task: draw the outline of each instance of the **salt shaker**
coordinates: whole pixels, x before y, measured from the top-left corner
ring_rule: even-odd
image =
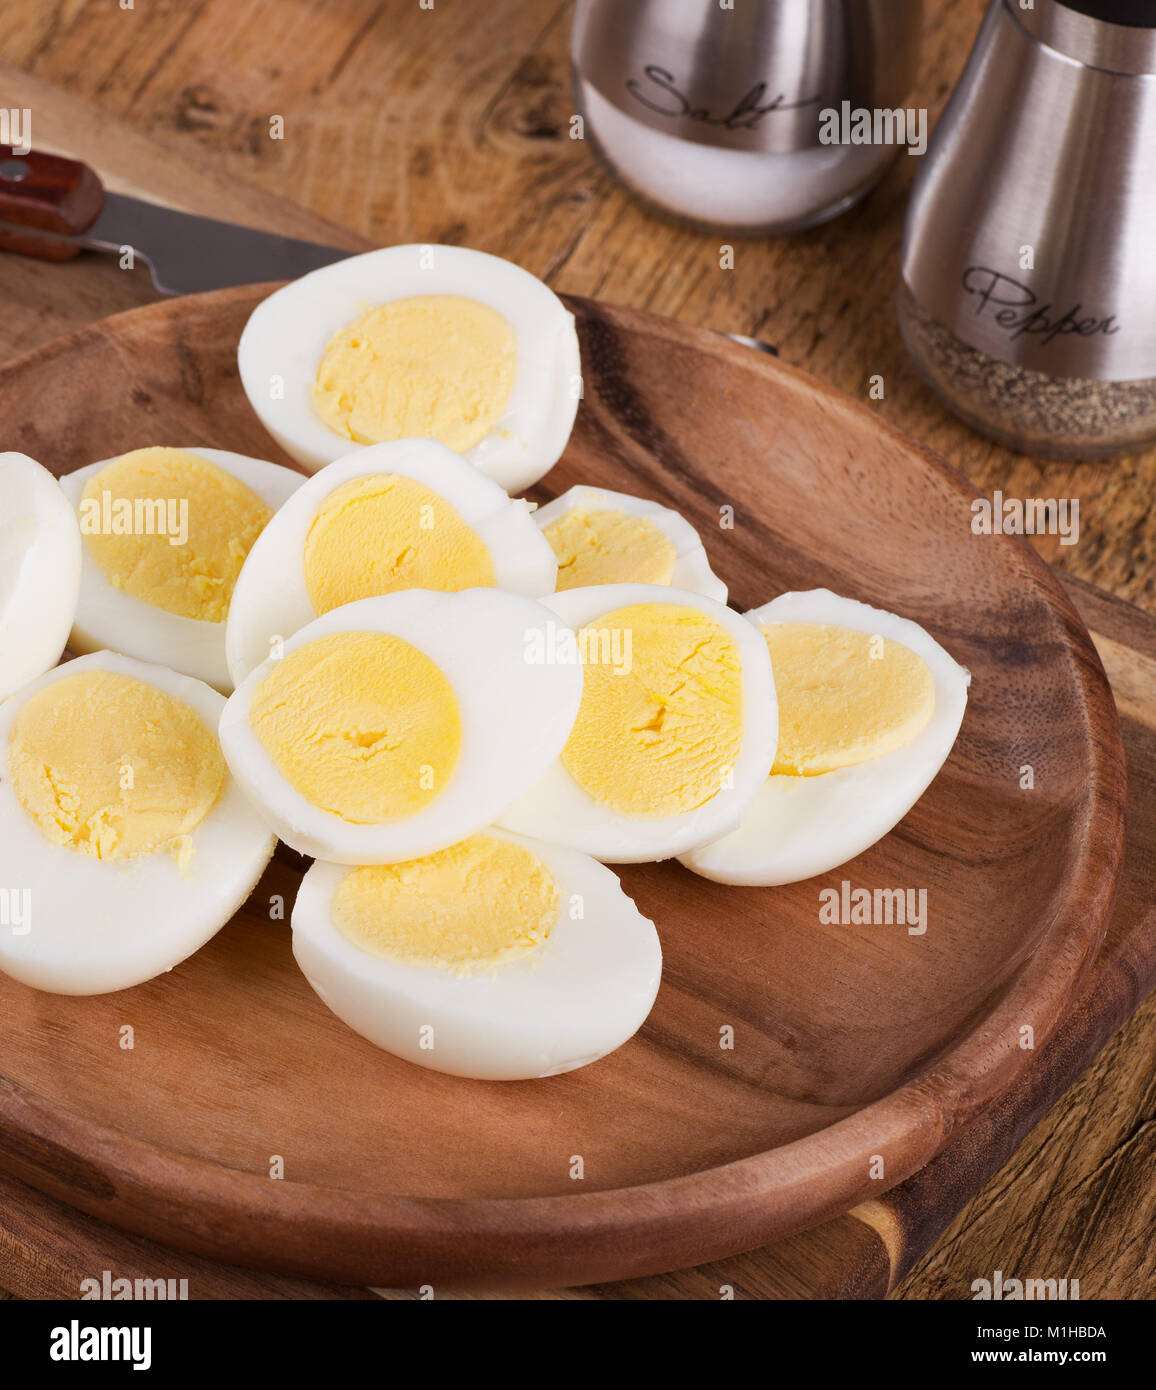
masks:
[[[743,232],[796,230],[832,218],[865,196],[903,145],[919,139],[918,116],[901,105],[915,80],[923,0],[741,0],[729,5],[713,0],[578,0],[572,38],[576,91],[587,134],[610,169],[633,190],[675,217]]]
[[[951,410],[977,429],[1011,448],[1055,458],[1093,458],[1156,440],[1156,3],[1139,0],[992,0],[962,78],[937,127],[913,189],[904,238],[899,314],[907,346],[923,375]]]

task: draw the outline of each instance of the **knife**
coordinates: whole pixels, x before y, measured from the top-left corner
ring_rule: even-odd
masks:
[[[0,144],[0,250],[56,261],[67,260],[85,248],[123,256],[128,252],[147,264],[158,292],[177,295],[257,282],[288,280],[350,256],[353,252],[268,233],[176,210],[104,190],[97,173],[79,161],[36,151],[22,153]]]
[[[98,175],[86,163],[39,152],[20,153],[0,143],[0,250],[56,261],[70,259],[85,248],[123,256],[128,249],[147,264],[158,292],[179,295],[253,283],[292,279],[352,255],[350,251],[268,233],[180,211],[104,190]],[[777,357],[778,348],[744,335],[727,333],[732,340]]]

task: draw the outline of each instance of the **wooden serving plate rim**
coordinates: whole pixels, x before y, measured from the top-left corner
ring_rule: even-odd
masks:
[[[1124,766],[1119,722],[1106,676],[1087,630],[1059,581],[1023,538],[1002,535],[993,542],[1015,547],[1079,659],[1077,687],[1091,746],[1085,834],[1079,848],[1083,901],[1063,903],[1041,945],[1065,942],[1066,952],[1035,951],[1021,966],[996,1004],[927,1071],[826,1128],[780,1147],[678,1177],[597,1192],[514,1198],[412,1197],[277,1180],[181,1154],[79,1117],[0,1075],[0,1163],[27,1183],[99,1218],[167,1244],[237,1263],[358,1284],[379,1284],[383,1258],[421,1283],[424,1264],[454,1267],[468,1282],[531,1286],[557,1279],[558,1249],[586,1283],[641,1276],[731,1255],[820,1223],[892,1188],[927,1164],[1025,1064],[1019,1047],[995,1042],[1030,1023],[1037,1050],[1046,1044],[1104,937],[1123,850]],[[870,415],[872,426],[970,500],[981,493],[924,445],[856,401],[795,367],[729,341],[724,335],[636,310],[563,295],[580,314],[662,342],[683,344],[733,363],[740,371],[784,376],[846,410]],[[133,309],[44,344],[4,365],[6,373],[67,355],[73,344],[124,320],[171,320],[193,302],[246,303],[275,285],[239,287]],[[869,1176],[869,1157],[886,1152],[885,1178]],[[466,1240],[489,1253],[487,1264],[461,1247]]]

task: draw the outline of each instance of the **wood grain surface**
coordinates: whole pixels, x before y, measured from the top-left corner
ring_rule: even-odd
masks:
[[[360,233],[377,241],[449,239],[514,256],[564,290],[594,294],[776,341],[786,357],[863,398],[868,375],[883,372],[887,397],[874,408],[925,438],[982,487],[1020,495],[1080,497],[1083,529],[1078,546],[1037,542],[1049,559],[1152,610],[1156,607],[1151,506],[1156,450],[1107,464],[1058,466],[1008,454],[959,427],[920,385],[899,344],[891,302],[904,202],[915,162],[902,158],[864,207],[817,232],[782,240],[736,242],[735,270],[718,269],[719,238],[662,223],[635,205],[564,132],[571,109],[566,51],[567,6],[494,0],[481,18],[460,0],[440,0],[432,13],[403,3],[288,4],[257,0],[123,11],[96,2],[44,7],[32,0],[8,0],[0,48],[0,103],[32,107],[36,142],[88,158],[111,184],[202,211],[354,246]],[[1153,1005],[1150,1001],[899,1291],[901,1296],[961,1297],[961,1276],[1008,1267],[1009,1250],[1063,1275],[1072,1252],[1097,1271],[1097,1296],[1135,1296],[1151,1283],[1151,1193],[1140,1177],[1153,1160]],[[86,257],[59,269],[0,258],[0,351],[8,354],[153,296],[146,276]],[[929,106],[933,121],[962,64],[983,8],[982,0],[929,0],[922,79],[913,101]],[[1145,748],[1152,671],[1130,645],[1140,619],[1117,614],[1101,649],[1123,707],[1128,758],[1151,777],[1154,758]],[[815,1289],[838,1289],[845,1268],[883,1269],[877,1236],[863,1246],[861,1222],[846,1217],[823,1246],[861,1252],[845,1261],[793,1252],[791,1273],[768,1251],[748,1278],[752,1292],[795,1287],[802,1269]],[[678,1287],[703,1290],[688,1278],[637,1287],[638,1296],[667,1296]],[[269,114],[285,115],[285,141],[267,140]],[[233,180],[245,180],[304,205],[290,208]],[[1151,903],[1151,881],[1133,874],[1142,910]],[[1133,966],[1126,984],[1139,992],[1149,983]],[[887,1286],[876,1277],[854,1287],[870,1293]],[[346,234],[325,226],[321,217],[349,224]]]
[[[932,1165],[873,1204],[800,1235],[726,1262],[625,1283],[525,1295],[534,1298],[588,1299],[717,1298],[728,1288],[739,1298],[880,1297],[892,1289],[950,1218],[943,1194],[974,1190],[996,1173],[895,1291],[895,1297],[967,1298],[972,1280],[999,1268],[1081,1278],[1083,1299],[1152,1297],[1155,1268],[1148,1232],[1153,1218],[1153,1127],[1136,1121],[1110,1088],[1120,1074],[1132,1077],[1126,1097],[1141,1110],[1147,1104],[1156,1053],[1148,1004],[1126,1026],[1065,1096],[1064,1092],[1151,985],[1156,865],[1148,849],[1156,838],[1156,714],[1151,697],[1156,671],[1156,622],[1076,581],[1070,581],[1072,596],[1097,640],[1116,690],[1126,692],[1121,709],[1127,763],[1141,774],[1129,783],[1127,864],[1108,935],[1090,978],[1048,1053],[1048,1068],[1026,1075],[1013,1093]],[[189,1278],[192,1298],[351,1298],[365,1291],[277,1278],[175,1252],[119,1232],[0,1174],[0,1282],[22,1297],[74,1297],[82,1279],[109,1268],[119,1278]],[[1053,1111],[1020,1143],[1030,1118],[1058,1101]],[[417,1290],[380,1290],[385,1299],[414,1299]],[[1063,1225],[1048,1218],[1055,1205],[1076,1215]],[[495,1297],[447,1290],[438,1290],[438,1297]],[[1131,1066],[1129,1052],[1141,1054],[1147,1065]]]

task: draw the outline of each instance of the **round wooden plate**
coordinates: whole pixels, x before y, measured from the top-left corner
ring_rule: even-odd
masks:
[[[118,995],[73,999],[38,993],[0,977],[0,1166],[78,1208],[171,1245],[239,1263],[357,1284],[555,1285],[625,1278],[724,1257],[819,1222],[894,1185],[927,1163],[1048,1040],[1104,932],[1121,851],[1124,772],[1115,706],[1090,639],[1060,587],[1025,542],[971,532],[971,486],[871,411],[798,372],[702,329],[576,300],[586,391],[570,448],[536,494],[543,499],[581,481],[643,494],[675,507],[699,527],[712,563],[744,610],[786,589],[826,586],[920,621],[974,675],[964,728],[948,765],[904,822],[872,851],[825,878],[771,890],[721,888],[672,863],[622,868],[623,884],[660,929],[666,964],[657,1004],[640,1034],[611,1057],[575,1073],[528,1083],[481,1083],[423,1071],[372,1048],[328,1013],[294,967],[287,920],[270,919],[271,898],[291,899],[304,862],[282,850],[248,905],[206,948],[164,977]],[[268,286],[175,300],[118,316],[26,355],[0,375],[1,447],[26,451],[61,472],[144,444],[213,445],[280,459],[243,398],[233,358],[241,326]],[[819,889],[846,880],[854,886],[927,889],[928,930],[819,923]]]

